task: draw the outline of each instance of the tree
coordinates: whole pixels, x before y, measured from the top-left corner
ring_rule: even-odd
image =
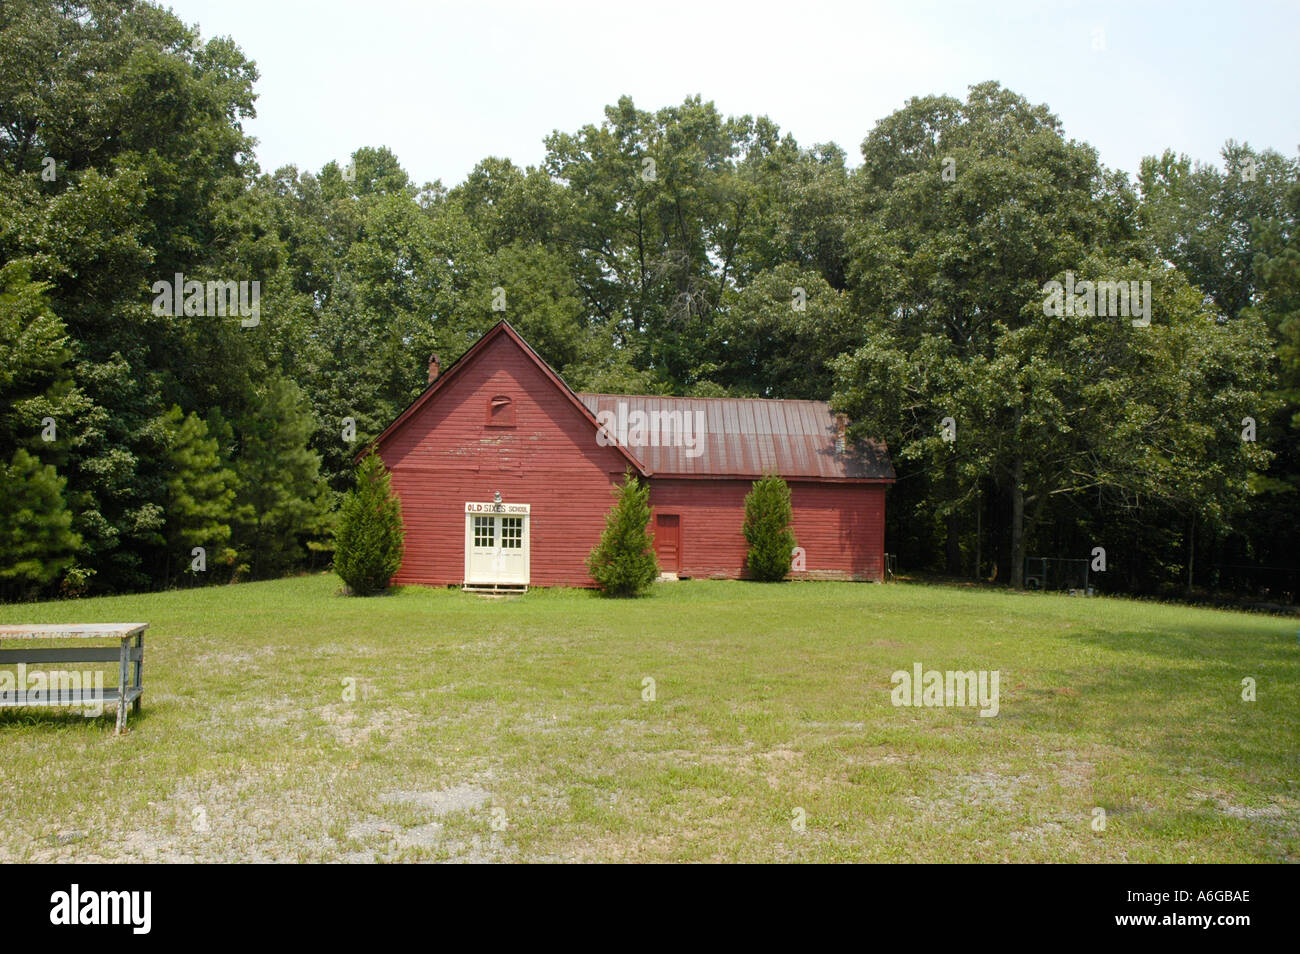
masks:
[[[780,581],[789,573],[796,541],[790,526],[792,518],[791,494],[788,484],[778,475],[773,472],[754,482],[745,499],[744,535],[749,547],[746,558],[746,571],[751,578],[761,581]]]
[[[1026,533],[1065,510],[1090,513],[1094,536],[1078,549],[1087,554],[1095,544],[1118,547],[1128,536],[1116,532],[1117,525],[1140,515],[1149,524],[1184,526],[1189,586],[1197,531],[1225,534],[1249,501],[1251,475],[1267,466],[1272,453],[1256,441],[1242,441],[1242,420],[1270,414],[1274,403],[1267,395],[1269,344],[1265,323],[1252,317],[1225,324],[1177,271],[1156,267],[1122,266],[1099,259],[1086,262],[1086,273],[1146,280],[1152,285],[1151,326],[1133,328],[1130,319],[1088,315],[1058,316],[1044,320],[1038,302],[1025,306],[1033,319],[1003,339],[1001,363],[989,377],[1004,380],[1003,396],[985,393],[986,406],[1011,408],[1020,425],[1014,437],[1024,450],[1024,500],[1032,512],[1024,518]]]
[[[565,269],[565,262],[556,254],[536,245],[526,246],[521,243],[503,247],[493,255],[488,267],[495,286],[503,288],[507,296],[507,309],[503,315],[511,324],[539,353],[547,356],[547,361],[565,380],[571,380],[571,370],[588,348],[589,338],[580,319],[582,310],[573,281]]]
[[[565,238],[560,226],[563,217],[567,215],[567,190],[535,166],[522,171],[508,159],[490,157],[479,162],[462,183],[450,191],[449,198],[464,212],[491,254],[512,243],[548,247]]]
[[[636,596],[650,586],[660,573],[648,528],[650,516],[649,486],[640,482],[629,468],[621,485],[612,489],[618,500],[606,516],[606,527],[597,546],[593,548],[587,562],[590,574],[606,595],[625,597]]]
[[[1017,581],[1027,546],[1077,552],[1084,541],[1132,540],[1131,560],[1176,575],[1207,535],[1222,563],[1290,563],[1300,515],[1300,259],[1296,251],[1300,163],[1230,142],[1216,168],[1169,154],[1144,162],[1137,192],[1085,143],[1068,140],[1052,112],[990,82],[965,98],[914,98],[871,131],[854,172],[834,143],[802,148],[767,117],[725,116],[701,96],[649,112],[623,97],[592,124],[547,137],[545,160],[531,168],[488,157],[456,187],[415,183],[389,148],[363,147],[313,173],[290,166],[260,175],[247,132],[258,71],[229,38],[205,39],[167,10],[141,0],[4,0],[0,5],[0,375],[0,466],[20,447],[56,471],[86,577],[101,591],[143,588],[165,580],[177,555],[231,534],[225,556],[261,577],[295,570],[331,547],[336,499],[354,483],[354,455],[422,391],[430,352],[448,365],[497,320],[495,287],[506,291],[506,316],[573,387],[623,393],[837,399],[862,432],[889,441],[903,478],[892,492],[888,532],[905,561],[962,570],[987,534]],[[1149,328],[1043,316],[1042,285],[1073,270],[1077,279],[1150,279],[1155,314]],[[151,287],[180,273],[193,282],[259,281],[262,322],[253,327],[213,316],[153,314]],[[1249,417],[1259,440],[1234,439]],[[1271,357],[1281,371],[1269,382],[1261,369]],[[951,416],[956,442],[939,436]]]
[[[253,169],[252,142],[241,126],[253,113],[255,70],[228,38],[204,40],[169,11],[137,0],[107,0],[101,3],[19,0],[0,6],[0,261],[22,263],[49,290],[50,310],[66,326],[72,376],[87,405],[79,419],[54,412],[59,438],[37,452],[67,479],[65,495],[84,543],[83,559],[101,589],[139,588],[150,584],[159,564],[150,558],[162,544],[167,491],[165,438],[160,418],[174,402],[187,410],[223,406],[231,415],[244,412],[255,381],[265,377],[237,321],[151,315],[148,293],[152,283],[183,271],[188,278],[258,279],[243,270],[244,257],[225,254],[233,236],[265,234],[260,222],[232,222]]]
[[[738,285],[749,285],[755,272],[785,265],[815,272],[836,291],[846,289],[847,237],[853,213],[853,187],[845,163],[846,153],[834,143],[819,144],[809,149],[800,149],[788,133],[777,145],[773,129],[768,148],[752,150],[738,170],[751,186],[756,222],[739,248]]]
[[[0,448],[24,448],[45,456],[46,461],[60,466],[67,458],[68,440],[57,440],[58,431],[75,431],[77,422],[93,407],[89,399],[76,385],[71,366],[71,342],[63,322],[52,314],[46,296],[48,285],[31,281],[29,263],[13,262],[0,266],[0,353],[5,359],[0,364]],[[49,419],[55,423],[52,432],[47,426]]]
[[[1228,534],[1210,534],[1204,581],[1212,585],[1223,581],[1221,573],[1239,587],[1244,582],[1259,590],[1278,581],[1265,570],[1242,574],[1246,564],[1296,567],[1294,540],[1300,531],[1300,378],[1297,372],[1296,345],[1300,337],[1294,317],[1298,297],[1296,237],[1300,223],[1300,162],[1271,150],[1259,151],[1229,140],[1221,151],[1221,167],[1169,153],[1143,159],[1139,181],[1142,194],[1141,221],[1159,252],[1207,296],[1221,320],[1236,322],[1252,316],[1264,319],[1274,340],[1270,346],[1256,340],[1255,345],[1276,354],[1276,374],[1270,392],[1271,412],[1258,405],[1247,412],[1258,430],[1257,445],[1273,452],[1268,468],[1251,474],[1252,505],[1244,516],[1234,520]],[[1185,553],[1192,554],[1198,533],[1213,529],[1204,523],[1186,529]]]
[[[618,334],[638,370],[654,370],[667,390],[690,390],[709,372],[705,339],[724,291],[736,281],[746,230],[754,224],[759,175],[741,175],[738,164],[749,159],[754,166],[781,143],[775,125],[765,118],[723,117],[712,103],[697,96],[653,114],[637,108],[628,96],[606,109],[601,126],[587,125],[574,134],[556,132],[548,138],[545,171],[567,191],[562,237],[586,311]]]
[[[356,468],[354,487],[347,494],[342,505],[335,535],[334,568],[353,594],[363,596],[383,592],[402,564],[404,530],[400,502],[392,492],[389,474],[378,454],[372,449]]]
[[[1272,334],[1277,361],[1277,371],[1273,393],[1276,411],[1270,419],[1260,418],[1259,441],[1276,451],[1269,469],[1256,477],[1257,506],[1250,525],[1241,528],[1250,546],[1249,555],[1265,563],[1296,566],[1299,560],[1294,542],[1300,538],[1300,181],[1296,181],[1289,191],[1284,214],[1268,222],[1262,230],[1256,264],[1260,282],[1258,303],[1243,314],[1264,318]]]
[[[233,470],[227,467],[220,453],[218,439],[209,435],[207,424],[194,412],[184,416],[179,406],[173,406],[164,417],[164,425],[169,435],[164,569],[164,583],[168,580],[174,568],[190,563],[192,548],[202,546],[212,559],[225,554],[225,545],[231,537],[237,479]]]
[[[1210,297],[1221,316],[1235,318],[1256,299],[1261,279],[1258,269],[1263,233],[1271,224],[1287,219],[1287,192],[1300,173],[1300,164],[1272,150],[1256,151],[1248,145],[1227,141],[1221,152],[1223,169],[1166,151],[1161,157],[1144,157],[1137,182],[1141,193],[1140,222],[1162,257],[1179,269],[1189,281]]]
[[[63,496],[64,481],[52,465],[44,465],[24,449],[15,452],[10,465],[0,465],[0,483],[5,489],[0,498],[0,587],[15,595],[24,596],[48,586],[75,562],[74,554],[82,541],[72,529],[72,514],[68,511]]]
[[[711,332],[708,352],[714,364],[709,377],[732,394],[768,398],[828,400],[831,395],[834,378],[827,366],[830,360],[862,342],[861,322],[849,309],[846,295],[833,289],[817,272],[785,264],[759,274],[741,291],[728,291]]]
[[[247,558],[253,577],[264,577],[282,573],[302,558],[302,543],[317,527],[319,502],[323,496],[319,456],[308,446],[316,421],[300,388],[288,379],[278,377],[266,384],[254,410],[239,426],[240,452],[237,468],[240,481],[239,502],[246,504],[236,536],[237,549]]]
[[[267,354],[309,394],[318,422],[312,445],[334,490],[342,492],[352,484],[354,452],[375,436],[425,388],[428,355],[437,351],[446,361],[464,351],[501,316],[490,311],[496,277],[486,277],[483,244],[461,207],[434,190],[419,194],[390,150],[367,147],[354,151],[346,174],[331,162],[316,176],[289,167],[259,181],[253,190],[266,197],[268,212],[285,238],[288,279],[294,293],[283,302],[293,321],[277,354]],[[525,289],[511,287],[508,314],[514,317]],[[343,428],[355,429],[355,439],[340,439]]]
[[[1133,211],[1135,200],[1123,176],[1104,170],[1090,146],[1066,140],[1055,115],[992,82],[973,86],[965,103],[948,97],[917,98],[879,124],[863,143],[864,164],[856,174],[861,221],[851,230],[849,276],[855,310],[868,324],[863,345],[839,361],[838,405],[855,417],[858,433],[886,439],[900,461],[916,461],[914,486],[925,483],[906,513],[892,506],[895,523],[928,520],[933,513],[946,522],[944,546],[949,572],[959,572],[961,522],[986,487],[1002,498],[1003,542],[1013,584],[1021,580],[1025,542],[1026,472],[1032,469],[1017,407],[1003,405],[995,418],[983,414],[987,396],[1005,389],[1001,338],[1035,319],[1026,304],[1041,300],[1044,283],[1067,270],[1081,270],[1088,254],[1102,250],[1121,263],[1141,253]],[[941,424],[950,417],[957,425],[956,441],[942,439]],[[979,430],[965,426],[978,415],[985,419]]]

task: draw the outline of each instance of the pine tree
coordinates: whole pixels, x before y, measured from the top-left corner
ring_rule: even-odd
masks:
[[[587,564],[590,573],[607,596],[636,596],[651,585],[660,572],[647,527],[650,519],[649,490],[629,469],[622,485],[613,489],[618,499],[606,516],[606,526],[599,543],[590,553]]]
[[[52,465],[45,465],[25,450],[19,449],[14,454],[10,466],[0,465],[0,484],[5,488],[0,498],[0,583],[7,595],[26,596],[47,586],[75,562],[75,552],[81,544],[81,538],[71,530],[72,515],[66,506],[63,494],[64,482]]]
[[[204,547],[211,562],[226,556],[225,546],[232,534],[231,521],[234,511],[236,475],[226,465],[220,453],[218,439],[210,435],[207,424],[194,412],[184,416],[179,406],[173,406],[163,417],[163,425],[169,439],[166,509],[166,577],[170,578],[172,568],[190,564],[192,547]]]
[[[789,572],[796,541],[790,526],[792,515],[790,488],[779,475],[770,474],[754,482],[751,492],[745,497],[745,518],[743,530],[749,549],[746,559],[746,570],[752,579],[763,581],[781,581]]]
[[[315,427],[315,418],[301,389],[287,378],[275,377],[263,388],[252,412],[241,421],[238,469],[241,504],[246,504],[236,538],[241,555],[248,557],[253,577],[268,577],[287,571],[303,557],[302,540],[312,534],[319,521],[320,485],[320,456],[308,446]]]
[[[12,261],[0,267],[0,354],[5,358],[0,364],[0,447],[11,448],[23,447],[42,456],[45,461],[62,468],[68,441],[49,442],[41,438],[46,418],[52,418],[64,432],[76,432],[75,422],[92,408],[92,402],[77,388],[71,371],[72,348],[65,324],[53,314],[46,298],[47,285],[31,280],[29,263]]]
[[[400,502],[392,492],[389,473],[373,448],[356,469],[355,487],[346,494],[339,516],[335,538],[334,568],[354,595],[369,595],[385,591],[401,565],[404,540],[404,530]]]

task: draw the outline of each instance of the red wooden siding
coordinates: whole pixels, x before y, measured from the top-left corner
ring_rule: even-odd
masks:
[[[458,584],[464,581],[465,502],[490,501],[498,490],[506,503],[530,503],[531,578],[533,585],[593,585],[584,563],[604,527],[604,515],[614,500],[610,491],[626,468],[626,461],[615,448],[598,446],[595,429],[568,397],[549,380],[528,355],[505,335],[499,335],[429,401],[382,441],[380,451],[402,503],[406,532],[405,555],[396,583]],[[510,396],[516,424],[513,429],[486,425],[490,401],[500,395]]]
[[[529,504],[530,582],[534,585],[593,586],[584,562],[602,532],[614,487],[635,458],[617,446],[600,446],[589,400],[574,395],[503,321],[481,339],[376,440],[402,505],[407,547],[395,583],[461,584],[465,577],[465,502],[490,501],[500,492],[503,503]],[[883,575],[885,489],[894,474],[882,444],[877,449],[871,480],[816,480],[825,462],[806,473],[785,474],[792,490],[794,532],[806,555],[805,577],[880,580]],[[743,574],[746,545],[742,533],[745,499],[753,479],[741,473],[703,477],[650,476],[651,503],[666,538],[658,543],[668,564],[675,555],[680,576],[737,578]],[[840,458],[829,408],[815,402],[778,402],[787,416],[796,405],[811,452]],[[746,427],[738,420],[736,434],[723,426],[723,436],[734,442],[759,439],[772,428]],[[751,402],[755,416],[774,413],[774,402]],[[725,413],[731,404],[714,401],[710,413]],[[677,547],[670,545],[675,516]]]
[[[797,577],[878,580],[883,579],[885,485],[881,484],[790,482],[793,512],[792,526],[798,543],[806,552],[807,572],[792,574]],[[680,514],[680,574],[684,576],[737,578],[742,573],[747,547],[743,534],[744,498],[753,485],[749,480],[651,478],[651,504],[656,511]]]

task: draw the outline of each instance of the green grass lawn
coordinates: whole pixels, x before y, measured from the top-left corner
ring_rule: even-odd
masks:
[[[340,596],[336,577],[320,577],[83,601],[0,607],[0,623],[147,621],[144,710],[115,738],[111,719],[34,709],[0,711],[0,860],[1010,861],[1189,862],[1294,861],[1300,858],[1300,655],[1296,620],[1135,602],[903,584],[686,582],[659,585],[642,601],[609,601],[582,591],[537,591],[504,601],[421,587],[367,600]],[[984,719],[975,708],[895,708],[890,674],[919,662],[928,670],[1000,670],[1000,712]],[[1257,680],[1257,702],[1242,701],[1244,677]],[[645,677],[655,680],[653,702],[642,698]],[[1106,811],[1104,831],[1093,830],[1097,808]]]

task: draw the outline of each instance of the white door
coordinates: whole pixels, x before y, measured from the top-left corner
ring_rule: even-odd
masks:
[[[510,504],[467,504],[466,522],[466,582],[474,584],[528,584],[530,578],[528,505]]]

